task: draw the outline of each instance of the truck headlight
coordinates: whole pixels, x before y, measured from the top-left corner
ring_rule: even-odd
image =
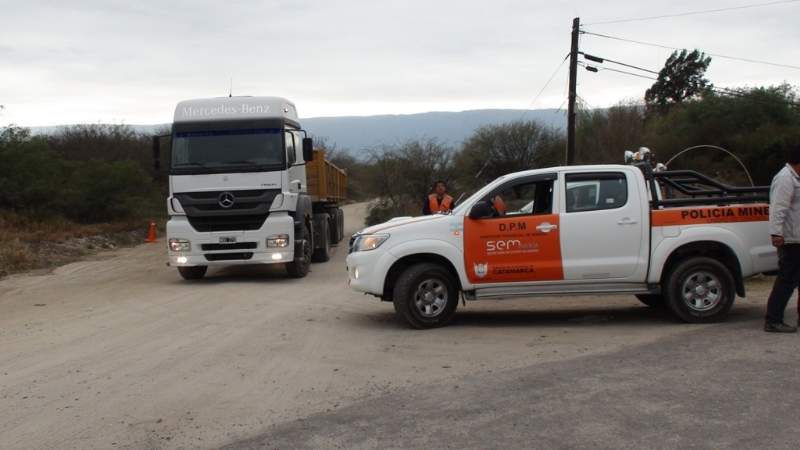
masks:
[[[356,238],[353,247],[353,251],[368,251],[373,250],[377,248],[385,242],[390,236],[389,234],[367,234],[365,235],[361,235]]]
[[[266,244],[268,248],[284,248],[288,246],[290,239],[289,235],[285,234],[280,234],[276,235],[270,235],[266,240]]]
[[[191,251],[191,246],[190,241],[186,239],[173,238],[168,240],[169,249],[174,252],[187,252]]]

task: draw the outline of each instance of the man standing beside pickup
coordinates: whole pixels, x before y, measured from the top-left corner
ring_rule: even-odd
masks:
[[[796,332],[797,328],[784,323],[784,313],[787,303],[800,282],[800,145],[795,145],[789,149],[786,166],[775,176],[772,182],[770,192],[770,231],[772,243],[778,250],[779,264],[778,274],[768,300],[765,328],[766,332],[775,332],[790,333]]]
[[[448,213],[452,208],[453,198],[447,194],[447,187],[446,182],[442,180],[439,180],[434,183],[432,192],[428,196],[423,203],[423,215],[427,215],[439,213]]]

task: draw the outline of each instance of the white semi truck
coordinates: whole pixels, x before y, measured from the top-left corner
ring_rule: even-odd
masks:
[[[176,107],[170,138],[169,152],[161,152],[162,135],[153,138],[155,166],[160,169],[162,159],[168,162],[169,185],[167,235],[169,265],[176,266],[183,279],[198,279],[204,277],[209,266],[253,264],[283,264],[291,277],[305,277],[312,262],[328,261],[330,247],[343,238],[343,213],[339,206],[346,196],[346,173],[325,159],[324,150],[314,150],[312,141],[301,127],[295,105],[287,99],[276,97],[224,97],[182,101]]]

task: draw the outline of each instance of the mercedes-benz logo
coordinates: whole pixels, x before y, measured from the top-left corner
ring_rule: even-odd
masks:
[[[233,206],[235,202],[235,196],[230,192],[224,192],[219,195],[218,200],[218,204],[223,208],[229,208]]]

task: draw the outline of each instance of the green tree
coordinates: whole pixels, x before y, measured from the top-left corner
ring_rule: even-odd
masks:
[[[478,129],[465,142],[462,149],[455,157],[455,165],[458,176],[458,187],[464,190],[472,190],[502,175],[513,172],[558,164],[562,161],[565,147],[563,132],[545,127],[534,121],[518,121],[505,124],[484,126]]]
[[[647,144],[643,142],[645,130],[644,109],[642,105],[629,102],[619,104],[606,109],[583,109],[579,111],[579,118],[576,133],[577,161],[582,164],[597,164],[622,163],[624,150],[635,150],[639,147]]]
[[[702,95],[708,91],[713,86],[704,76],[712,59],[696,49],[690,52],[685,49],[672,53],[659,73],[657,81],[645,92],[645,101],[649,110],[661,114],[665,113],[671,106]]]

